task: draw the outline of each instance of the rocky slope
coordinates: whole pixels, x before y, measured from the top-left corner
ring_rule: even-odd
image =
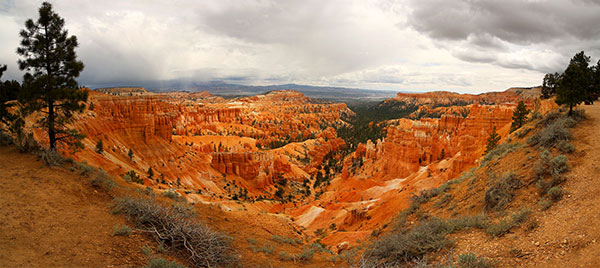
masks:
[[[494,126],[504,139],[509,130],[513,110],[518,100],[524,99],[529,107],[543,113],[554,106],[549,102],[534,102],[530,90],[512,89],[505,92],[471,95],[442,92],[419,94],[400,94],[384,103],[393,103],[396,108],[418,107],[411,116],[384,122],[386,135],[382,139],[370,141],[351,148],[336,134],[336,128],[347,125],[347,119],[355,115],[344,104],[315,101],[296,91],[274,91],[261,95],[226,100],[206,92],[194,93],[183,92],[132,96],[120,94],[113,95],[91,92],[89,103],[94,103],[94,109],[79,115],[74,125],[88,136],[84,141],[87,148],[71,157],[105,169],[117,177],[134,170],[141,177],[143,184],[160,190],[170,189],[186,196],[190,201],[217,204],[225,211],[281,213],[308,238],[321,238],[324,243],[334,246],[344,242],[353,244],[389,223],[392,215],[408,205],[407,201],[412,194],[445,182],[475,165],[483,152],[486,141]],[[416,116],[424,110],[436,112],[439,116]],[[95,149],[97,141],[102,141],[104,152],[98,153]]]

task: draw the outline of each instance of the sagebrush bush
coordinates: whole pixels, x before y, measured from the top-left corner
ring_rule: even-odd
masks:
[[[480,165],[482,166],[486,166],[490,161],[497,159],[501,159],[507,155],[508,154],[515,151],[520,148],[523,147],[523,144],[517,143],[504,143],[499,145],[494,149],[490,151],[486,154],[482,160]]]
[[[56,150],[46,149],[38,151],[38,158],[42,160],[46,165],[51,166],[59,166],[63,164],[64,164],[65,160]]]
[[[564,190],[559,186],[555,186],[555,187],[550,188],[547,193],[548,197],[554,202],[557,202],[561,200],[564,194]]]
[[[522,183],[517,177],[514,173],[510,172],[505,174],[499,178],[492,178],[492,185],[486,190],[484,199],[485,205],[485,209],[489,210],[493,209],[500,210],[504,209],[512,200],[514,196],[514,191],[522,187]]]
[[[170,207],[164,207],[158,204],[153,200],[149,199],[131,198],[127,197],[116,199],[112,210],[117,213],[123,213],[135,224],[137,228],[154,235],[162,244],[169,248],[183,252],[187,256],[190,263],[198,267],[213,266],[220,266],[232,263],[236,260],[231,245],[231,238],[213,230],[204,224],[198,222],[192,218],[186,213],[182,213]]]
[[[571,153],[575,151],[575,147],[571,142],[567,141],[561,141],[557,144],[556,148],[560,151],[564,153]]]
[[[481,258],[477,257],[478,256],[473,253],[465,253],[467,254],[462,254],[458,256],[458,260],[457,264],[459,268],[488,268],[493,267],[493,264],[489,260],[485,258]]]
[[[108,174],[106,174],[103,170],[99,170],[95,177],[94,178],[90,180],[90,184],[95,187],[104,189],[105,191],[109,191],[113,189],[116,185],[116,183],[110,179],[109,178]]]
[[[279,256],[278,254],[279,260],[284,261],[289,261],[294,259],[294,257],[289,254],[285,251],[280,251]]]
[[[177,264],[175,261],[169,261],[165,259],[159,258],[154,258],[150,260],[149,264],[143,267],[144,268],[186,268],[185,266]]]
[[[130,235],[132,231],[130,227],[126,225],[119,226],[119,224],[115,225],[113,228],[112,236],[128,236]]]

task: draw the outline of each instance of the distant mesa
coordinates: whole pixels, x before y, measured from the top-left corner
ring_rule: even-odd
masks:
[[[145,88],[141,87],[112,87],[108,88],[101,88],[95,89],[95,91],[107,94],[109,94],[117,96],[124,96],[122,95],[131,96],[136,96],[150,94]]]

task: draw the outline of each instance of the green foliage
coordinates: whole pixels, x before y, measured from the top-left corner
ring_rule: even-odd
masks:
[[[271,239],[279,243],[284,243],[292,245],[298,245],[302,244],[302,240],[299,238],[286,237],[277,235],[273,235]]]
[[[572,58],[569,65],[563,73],[556,89],[557,98],[556,99],[556,103],[560,105],[568,105],[569,109],[569,115],[572,113],[573,107],[586,100],[587,99],[588,89],[591,85],[591,73],[588,67],[590,59],[590,57],[585,55],[583,51],[581,51]]]
[[[128,154],[128,156],[131,160],[133,158],[134,154],[132,150],[133,149],[129,149]]]
[[[289,254],[285,251],[280,251],[279,256],[278,254],[279,260],[284,261],[290,261],[294,259],[294,257]]]
[[[11,81],[0,81],[0,130],[4,129],[10,129],[15,123],[18,118],[18,113],[11,112],[16,103],[10,101],[16,100],[21,89],[21,85],[15,80]],[[3,73],[8,68],[4,65],[0,67],[0,78],[2,77]]]
[[[485,195],[485,208],[488,210],[494,209],[497,210],[501,210],[505,208],[512,200],[514,196],[514,191],[519,188],[523,186],[522,182],[518,179],[514,173],[505,173],[502,177],[498,178],[492,177],[492,185],[486,190]]]
[[[504,143],[497,146],[492,150],[486,153],[484,157],[481,162],[481,166],[485,166],[491,161],[497,159],[501,159],[506,156],[506,155],[515,151],[523,146],[522,144],[518,143]]]
[[[44,2],[39,10],[39,17],[36,22],[29,18],[25,24],[25,29],[20,32],[21,42],[17,52],[22,58],[18,62],[20,69],[26,72],[23,78],[23,84],[19,100],[24,106],[24,110],[28,112],[40,111],[45,115],[37,122],[38,126],[44,128],[48,134],[50,149],[56,149],[57,143],[65,144],[73,148],[79,148],[83,146],[80,141],[84,136],[74,129],[70,129],[66,126],[71,120],[74,113],[83,111],[88,96],[88,92],[79,88],[76,79],[84,67],[82,62],[77,60],[75,49],[78,45],[77,38],[73,36],[68,36],[68,32],[64,28],[64,19],[54,12],[50,3]]]
[[[178,264],[174,261],[169,261],[165,259],[159,258],[154,258],[150,260],[149,264],[143,267],[144,268],[186,268],[185,266]]]
[[[90,184],[95,187],[104,189],[105,191],[109,191],[116,186],[115,182],[110,179],[109,179],[108,175],[104,171],[100,170],[93,179],[90,180]]]
[[[96,146],[95,150],[98,154],[102,154],[104,151],[103,147],[103,143],[102,140],[98,140],[97,144],[96,142]]]
[[[512,132],[519,128],[523,126],[526,121],[527,115],[529,114],[530,110],[529,111],[523,101],[520,101],[517,106],[513,113],[512,122],[510,129],[510,132]]]
[[[492,132],[489,137],[487,141],[487,143],[485,153],[486,154],[491,151],[495,149],[499,142],[501,138],[499,134],[496,132],[496,128],[494,125]]]
[[[173,200],[177,200],[179,198],[179,194],[178,193],[174,191],[168,190],[169,191],[165,191],[161,194],[164,196]]]
[[[548,197],[554,202],[557,202],[561,200],[564,194],[564,190],[559,186],[555,186],[555,187],[550,188],[547,193]]]
[[[572,114],[570,118],[557,113],[550,113],[537,124],[541,126],[545,126],[543,129],[533,134],[527,139],[527,143],[532,146],[542,146],[548,148],[558,147],[561,142],[568,141],[573,137],[568,129],[574,126],[583,119],[578,118],[577,111]]]
[[[148,177],[152,179],[154,175],[154,173],[151,167],[149,167],[147,171]]]
[[[112,235],[115,236],[128,236],[130,235],[132,231],[130,227],[126,225],[119,226],[121,225],[118,224],[114,226],[113,229]]]
[[[48,149],[44,149],[46,150],[42,150],[38,151],[38,158],[42,160],[46,165],[51,166],[59,166],[63,164],[64,164],[65,160],[56,150]]]
[[[126,173],[122,175],[122,177],[125,181],[132,182],[144,185],[143,179],[133,170],[131,170]]]
[[[556,94],[556,90],[558,83],[559,82],[561,78],[561,74],[557,73],[551,74],[553,73],[549,73],[544,76],[541,92],[542,94],[542,98],[543,98],[547,99]]]
[[[489,268],[493,267],[493,264],[489,260],[485,258],[481,258],[477,257],[477,255],[473,253],[465,253],[467,254],[462,254],[458,256],[458,263],[457,261],[458,268]]]
[[[485,231],[489,234],[493,236],[502,236],[510,231],[514,227],[519,225],[525,222],[531,213],[530,209],[522,209],[522,210],[511,215],[510,219],[503,219],[499,222],[495,224],[488,225]]]

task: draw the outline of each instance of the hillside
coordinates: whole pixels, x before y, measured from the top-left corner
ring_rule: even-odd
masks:
[[[145,246],[154,247],[154,242],[141,234],[135,233],[128,237],[112,236],[113,226],[127,223],[124,218],[110,213],[109,205],[112,199],[109,195],[91,186],[86,178],[62,168],[50,168],[40,161],[36,161],[36,156],[18,153],[14,148],[0,146],[0,206],[2,210],[0,229],[0,267],[139,267],[148,263],[141,249]]]

